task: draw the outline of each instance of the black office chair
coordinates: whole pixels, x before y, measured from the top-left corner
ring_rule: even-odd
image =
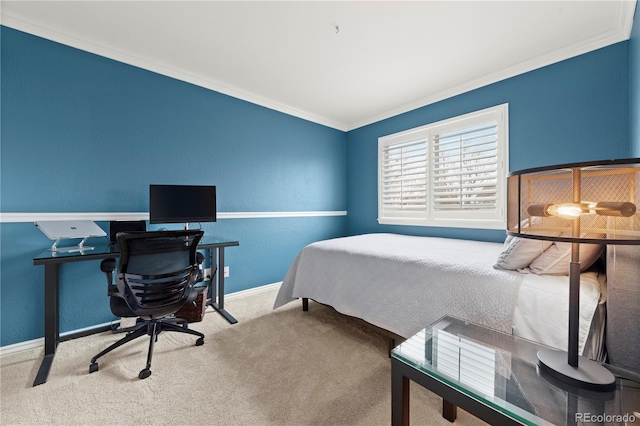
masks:
[[[196,342],[196,347],[204,344],[204,335],[188,328],[187,321],[173,316],[182,306],[195,300],[197,293],[194,284],[201,280],[200,267],[203,257],[196,249],[204,231],[195,230],[150,232],[118,233],[117,238],[120,249],[120,260],[115,282],[113,284],[113,274],[116,264],[115,259],[106,259],[101,264],[101,270],[107,274],[108,290],[111,311],[118,317],[140,317],[139,321],[127,335],[92,358],[89,370],[91,374],[99,369],[97,359],[126,343],[144,335],[150,335],[150,340],[146,368],[139,372],[139,378],[144,379],[151,375],[151,363],[154,344],[160,331],[173,331],[191,334],[199,337]]]

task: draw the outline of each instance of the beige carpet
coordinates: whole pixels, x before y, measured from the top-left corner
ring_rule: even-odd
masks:
[[[42,348],[2,356],[0,360],[0,424],[5,425],[24,424],[101,425],[390,425],[390,364],[385,337],[366,325],[336,313],[330,308],[311,302],[309,312],[302,312],[300,303],[292,303],[273,312],[272,305],[277,291],[272,289],[261,293],[228,298],[225,306],[240,322],[232,326],[209,307],[204,320],[190,326],[205,333],[205,345],[196,348],[193,336],[167,332],[161,334],[156,344],[150,377],[142,381],[136,377],[145,364],[148,340],[143,338],[118,349],[100,360],[100,371],[88,374],[89,358],[123,335],[104,333],[60,343],[47,384],[31,387],[42,357]],[[413,425],[451,425],[440,416],[441,399],[417,385],[411,384],[411,421]],[[456,424],[479,425],[485,424],[459,409]]]

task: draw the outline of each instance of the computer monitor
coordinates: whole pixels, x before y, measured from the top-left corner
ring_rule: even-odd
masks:
[[[149,204],[150,224],[171,223],[185,223],[185,230],[190,222],[215,222],[217,217],[216,200],[216,186],[196,185],[155,185],[151,184],[149,192]]]

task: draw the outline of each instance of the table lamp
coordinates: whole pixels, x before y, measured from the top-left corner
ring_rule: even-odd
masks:
[[[578,354],[579,342],[580,276],[581,271],[580,254],[580,243],[607,245],[612,244],[640,244],[640,158],[567,164],[518,171],[508,174],[507,233],[516,237],[553,241],[559,243],[570,243],[571,257],[569,264],[569,294],[568,351],[544,350],[538,352],[538,364],[541,370],[561,381],[579,388],[600,391],[610,391],[615,389],[615,376],[602,365]]]

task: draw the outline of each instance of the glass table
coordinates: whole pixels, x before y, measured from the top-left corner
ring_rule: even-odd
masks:
[[[392,426],[409,425],[409,382],[413,381],[443,397],[443,417],[454,422],[458,406],[490,424],[562,425],[587,424],[626,424],[640,421],[640,375],[619,369],[613,371],[616,376],[616,390],[608,392],[586,391],[571,387],[541,372],[537,367],[537,351],[549,347],[452,317],[447,316],[412,337],[392,350]]]

